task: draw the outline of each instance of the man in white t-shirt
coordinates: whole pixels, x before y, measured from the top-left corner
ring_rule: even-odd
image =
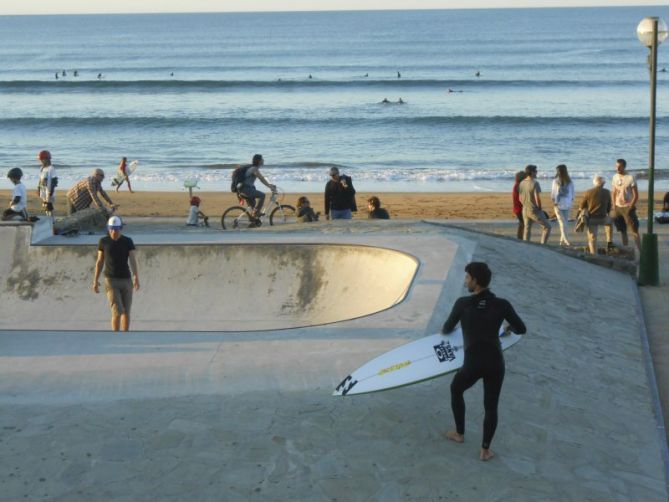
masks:
[[[626,163],[625,159],[617,159],[616,164],[617,173],[613,176],[612,183],[612,198],[613,218],[623,219],[625,225],[615,225],[621,232],[622,242],[625,247],[628,243],[627,230],[631,231],[637,247],[640,250],[639,222],[636,212],[636,204],[638,200],[638,188],[634,176],[626,172]]]
[[[21,181],[22,176],[23,174],[21,168],[13,168],[8,171],[7,176],[14,185],[14,188],[11,202],[9,208],[4,211],[2,216],[2,220],[27,220],[27,214],[26,207],[27,195],[26,188]]]

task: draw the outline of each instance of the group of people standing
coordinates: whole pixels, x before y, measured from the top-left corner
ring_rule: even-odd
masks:
[[[638,189],[634,176],[626,171],[627,164],[625,159],[616,159],[616,173],[612,178],[613,193],[604,188],[605,179],[597,173],[593,178],[593,188],[586,192],[578,207],[584,226],[587,231],[589,253],[597,254],[597,235],[599,226],[603,225],[605,229],[608,249],[614,248],[612,225],[621,233],[623,245],[628,245],[628,231],[632,233],[636,246],[640,249],[639,222],[636,212],[636,206],[638,199]],[[513,212],[518,220],[517,238],[527,241],[531,239],[531,226],[535,223],[542,227],[541,244],[546,244],[551,234],[551,225],[547,211],[543,210],[540,196],[542,188],[537,180],[537,166],[530,164],[524,170],[517,173],[512,191]],[[569,215],[574,203],[575,190],[566,165],[561,164],[556,167],[556,173],[551,185],[551,199],[554,205],[554,213],[560,229],[560,246],[570,246],[569,235]]]

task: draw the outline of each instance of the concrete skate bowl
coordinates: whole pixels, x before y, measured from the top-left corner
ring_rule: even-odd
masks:
[[[410,255],[389,249],[356,245],[278,243],[266,244],[141,245],[137,251],[140,273],[140,291],[134,295],[131,318],[131,329],[153,331],[252,331],[314,326],[366,316],[393,307],[405,298],[418,267],[418,261]],[[95,296],[91,289],[96,247],[89,245],[63,246],[30,246],[17,234],[14,244],[5,238],[0,246],[7,259],[0,267],[2,281],[0,329],[47,330],[109,330],[109,309],[103,292]]]

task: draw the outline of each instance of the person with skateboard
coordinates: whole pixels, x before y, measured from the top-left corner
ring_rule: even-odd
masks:
[[[465,409],[464,392],[482,378],[484,387],[484,410],[483,437],[480,452],[480,460],[485,461],[489,460],[495,455],[490,446],[498,421],[497,408],[505,372],[505,363],[499,338],[499,334],[503,321],[507,321],[505,332],[511,331],[518,334],[526,334],[526,326],[507,300],[496,297],[489,289],[492,273],[485,262],[471,262],[465,266],[465,286],[472,295],[459,298],[455,303],[449,316],[442,328],[442,333],[447,334],[455,330],[457,324],[461,323],[464,345],[464,364],[456,373],[451,384],[451,402],[456,428],[443,434],[447,439],[460,443],[464,443],[465,423]]]

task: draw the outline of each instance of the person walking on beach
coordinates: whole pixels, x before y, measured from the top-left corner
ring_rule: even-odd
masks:
[[[324,197],[325,201],[325,215],[327,220],[333,219],[352,219],[352,212],[357,212],[357,207],[355,199],[355,190],[353,186],[351,177],[340,173],[338,168],[334,166],[328,171],[331,178],[326,184]]]
[[[253,211],[253,215],[256,219],[261,216],[265,198],[265,194],[255,188],[255,182],[257,178],[274,193],[276,190],[276,186],[269,183],[259,170],[264,164],[264,160],[263,156],[259,154],[255,154],[252,159],[252,163],[246,171],[240,188],[238,194],[248,202],[249,206]]]
[[[613,177],[612,182],[612,188],[613,214],[614,218],[623,218],[625,225],[625,231],[621,228],[622,242],[624,246],[628,245],[627,231],[631,230],[637,249],[640,249],[640,243],[638,218],[636,214],[636,204],[638,200],[638,188],[634,176],[626,172],[626,160],[621,158],[616,160],[616,173]]]
[[[98,244],[97,258],[94,271],[93,290],[95,294],[99,293],[99,279],[104,264],[105,277],[104,284],[111,311],[111,326],[113,331],[129,331],[130,316],[133,292],[139,290],[139,283],[137,262],[135,252],[135,246],[131,238],[122,235],[123,222],[119,216],[112,216],[107,222],[108,235],[101,238]]]
[[[571,246],[568,237],[568,225],[569,215],[574,199],[574,184],[569,176],[567,166],[563,164],[556,166],[556,174],[552,183],[551,198],[554,204],[554,210],[559,226],[561,234],[560,241],[560,246]]]
[[[455,330],[456,326],[460,323],[463,335],[464,347],[464,363],[455,375],[450,386],[451,394],[451,403],[455,424],[455,430],[450,430],[443,435],[447,438],[458,443],[464,443],[465,425],[465,409],[464,392],[482,378],[484,389],[484,410],[483,435],[480,452],[480,460],[487,461],[495,455],[490,447],[498,422],[497,409],[505,372],[505,364],[499,337],[500,328],[506,320],[505,333],[511,331],[518,334],[525,334],[526,326],[508,301],[497,297],[488,289],[493,274],[485,262],[471,262],[465,266],[465,286],[472,295],[459,298],[455,303],[449,316],[442,328],[442,333],[447,334]]]
[[[607,242],[607,249],[613,248],[612,239],[612,223],[609,214],[611,210],[611,195],[610,191],[604,188],[605,181],[602,176],[596,174],[593,178],[593,188],[585,192],[582,200],[579,206],[580,210],[588,209],[588,220],[587,233],[589,252],[595,256],[597,253],[597,235],[599,225],[604,225]]]
[[[537,166],[530,164],[525,167],[526,178],[519,184],[519,197],[522,205],[524,229],[523,232],[523,241],[529,241],[531,237],[531,227],[534,221],[543,227],[542,231],[541,244],[546,244],[551,232],[551,227],[542,209],[540,196],[541,188],[539,184],[536,180],[537,174]]]
[[[93,171],[89,177],[76,183],[67,193],[67,197],[69,209],[69,214],[89,208],[92,204],[108,213],[113,212],[117,207],[101,186],[105,176],[104,171],[98,168]],[[108,209],[100,199],[98,194],[108,202],[110,208]]]
[[[121,161],[118,167],[117,172],[112,181],[112,186],[116,186],[116,192],[118,192],[123,183],[126,182],[130,193],[134,193],[131,187],[130,177],[130,173],[128,172],[127,157],[122,157]]]
[[[526,177],[525,171],[518,171],[515,176],[515,182],[512,189],[513,213],[516,217],[518,221],[517,232],[517,239],[523,240],[524,230],[524,223],[522,211],[523,206],[520,201],[519,194],[519,185],[522,180]]]
[[[58,183],[58,179],[56,175],[56,171],[51,162],[51,153],[47,150],[41,150],[38,155],[38,159],[41,164],[38,180],[37,196],[41,199],[43,208],[47,216],[52,216],[54,208],[55,194],[55,189]]]

